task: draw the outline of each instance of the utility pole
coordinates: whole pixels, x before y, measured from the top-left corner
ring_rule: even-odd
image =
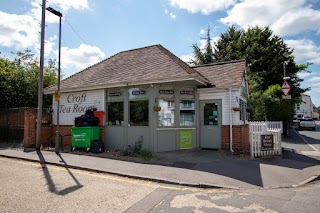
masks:
[[[36,150],[40,150],[41,142],[40,142],[42,119],[42,114],[43,90],[43,80],[44,60],[44,50],[45,30],[45,20],[46,4],[46,0],[42,0],[42,11],[41,30],[41,37],[40,64],[39,80],[38,87],[38,100],[37,115],[37,119],[36,138]]]

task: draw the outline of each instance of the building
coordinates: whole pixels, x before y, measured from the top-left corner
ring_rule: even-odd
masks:
[[[312,102],[311,97],[305,94],[301,94],[302,101],[301,103],[296,105],[295,113],[295,117],[299,119],[299,118],[308,117],[313,117],[313,106],[314,106]]]
[[[120,149],[133,144],[142,136],[143,140],[143,148],[148,149],[154,152],[159,152],[193,148],[223,149],[238,153],[244,153],[249,151],[249,129],[247,124],[246,109],[248,94],[247,80],[244,60],[233,61],[207,65],[191,67],[161,45],[155,45],[121,52],[61,81],[61,91],[60,108],[57,109],[57,104],[53,99],[53,121],[55,125],[57,110],[60,114],[60,128],[62,132],[70,133],[70,129],[74,124],[74,118],[83,114],[88,109],[94,107],[105,112],[103,120],[102,136],[107,149]],[[53,94],[57,89],[57,85],[44,89],[45,94]]]

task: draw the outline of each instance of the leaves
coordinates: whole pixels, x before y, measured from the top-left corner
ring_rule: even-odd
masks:
[[[34,56],[28,49],[23,52],[17,52],[15,59],[11,61],[7,59],[0,57],[0,88],[1,92],[0,101],[0,108],[30,107],[37,107],[38,86],[39,74],[40,69],[38,60]],[[57,83],[57,70],[54,60],[49,60],[48,65],[44,69],[44,82],[43,86],[46,87],[53,84]],[[48,96],[44,96],[43,103],[44,107],[51,105],[52,98]]]

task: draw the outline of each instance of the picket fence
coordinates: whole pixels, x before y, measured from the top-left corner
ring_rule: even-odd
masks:
[[[282,155],[281,140],[281,135],[283,131],[283,127],[282,122],[278,121],[264,121],[262,122],[249,122],[250,126],[250,150],[251,158],[257,157]],[[262,135],[272,135],[273,141],[273,148],[268,150],[263,150],[262,145]]]

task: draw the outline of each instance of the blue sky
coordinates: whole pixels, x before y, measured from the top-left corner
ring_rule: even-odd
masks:
[[[201,39],[210,24],[212,38],[216,39],[227,30],[230,25],[234,25],[238,28],[245,28],[257,25],[262,27],[270,26],[274,33],[283,37],[288,45],[294,49],[294,54],[297,63],[314,62],[309,68],[312,73],[301,73],[300,77],[304,78],[303,87],[311,87],[311,91],[307,92],[316,106],[320,106],[320,0],[220,0],[72,0],[48,0],[47,5],[63,13],[62,28],[62,59],[61,64],[64,77],[68,76],[121,51],[157,44],[161,44],[176,55],[184,60],[191,56],[192,52],[191,44],[196,43],[200,46],[204,43]],[[40,43],[41,0],[1,0],[0,5],[0,50],[2,57],[12,58],[13,56],[10,52],[16,52],[29,48],[38,55]],[[58,18],[47,11],[46,16],[46,34],[45,59],[57,58],[58,38]]]

